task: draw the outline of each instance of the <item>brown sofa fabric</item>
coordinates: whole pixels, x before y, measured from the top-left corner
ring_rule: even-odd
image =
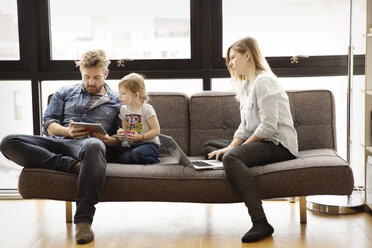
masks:
[[[324,194],[345,195],[352,193],[354,183],[352,170],[346,162],[336,154],[334,102],[331,92],[324,90],[288,92],[292,112],[301,150],[297,159],[251,168],[256,176],[262,198],[270,198]],[[161,163],[149,165],[108,164],[106,181],[101,196],[101,201],[165,201],[215,203],[240,202],[239,198],[230,186],[223,170],[196,171],[188,167],[180,166],[172,157],[161,157]],[[239,106],[232,93],[210,92],[203,92],[189,97],[179,93],[154,93],[150,94],[150,102],[156,110],[161,127],[162,133],[173,136],[186,153],[196,156],[200,155],[201,145],[207,140],[215,138],[231,138],[240,121],[239,114]],[[25,198],[40,198],[71,201],[76,200],[77,190],[77,175],[42,169],[23,169],[19,179],[19,192]]]

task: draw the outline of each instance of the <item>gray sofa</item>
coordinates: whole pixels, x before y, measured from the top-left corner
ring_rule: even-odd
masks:
[[[300,222],[306,223],[306,204],[305,195],[348,195],[352,193],[354,184],[352,171],[348,163],[338,156],[336,152],[336,135],[334,101],[332,93],[325,90],[304,91],[288,92],[294,124],[298,134],[299,151],[298,159],[251,168],[257,180],[262,198],[299,197],[300,207]],[[157,201],[180,202],[213,203],[225,203],[242,202],[239,197],[230,186],[223,170],[216,170],[196,171],[190,168],[179,165],[168,155],[162,155],[160,164],[146,165],[128,165],[109,163],[107,167],[107,177],[101,195],[101,201]],[[199,157],[203,142],[215,138],[231,138],[240,121],[239,106],[232,93],[210,92],[202,92],[189,97],[181,93],[150,93],[150,102],[156,110],[161,127],[161,132],[173,137],[190,157]],[[66,221],[72,221],[71,202],[75,200],[77,195],[77,175],[42,169],[23,169],[19,178],[19,191],[23,198],[29,199],[34,198],[50,199],[66,201]]]

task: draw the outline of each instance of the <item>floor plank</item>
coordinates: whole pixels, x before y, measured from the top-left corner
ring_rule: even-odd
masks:
[[[246,247],[273,247],[300,248],[345,247],[362,248],[372,247],[372,216],[370,212],[347,215],[327,215],[308,211],[308,224],[300,224],[299,217],[298,202],[292,203],[281,200],[264,201],[264,207],[268,218],[275,229],[273,236],[259,242],[248,244],[242,244],[239,239],[251,226],[246,208],[242,203],[232,204],[205,204],[183,203],[143,202],[130,202],[98,203],[93,228],[95,235],[95,241],[85,245],[77,245],[74,240],[74,224],[65,224],[64,202],[45,200],[0,200],[0,248],[42,248],[49,247],[53,248],[64,247],[106,247],[110,248],[123,247],[127,248],[174,247],[182,248],[187,247],[225,248]]]

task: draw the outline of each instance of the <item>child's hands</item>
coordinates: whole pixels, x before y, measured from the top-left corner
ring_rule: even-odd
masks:
[[[118,138],[121,140],[126,139],[129,143],[133,143],[142,139],[142,136],[140,135],[135,131],[127,131],[121,128],[117,131]]]
[[[120,127],[117,131],[117,133],[119,140],[123,140],[125,136],[125,130],[121,128]]]
[[[142,140],[142,135],[139,134],[135,131],[131,131],[133,132],[127,132],[126,134],[126,138],[129,142],[130,143],[134,143],[134,142]]]

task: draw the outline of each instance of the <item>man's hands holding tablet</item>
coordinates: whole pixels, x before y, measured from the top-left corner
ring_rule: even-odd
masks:
[[[68,135],[69,137],[78,139],[85,138],[89,136],[96,137],[102,139],[102,137],[107,135],[106,131],[104,129],[101,124],[97,123],[73,122],[75,121],[70,120],[69,126],[68,129]]]
[[[117,146],[118,144],[117,139],[108,135],[101,124],[97,123],[74,122],[73,122],[71,119],[68,128],[68,136],[72,138],[78,139],[90,137],[94,137],[99,139],[102,140],[105,145],[110,146]]]

